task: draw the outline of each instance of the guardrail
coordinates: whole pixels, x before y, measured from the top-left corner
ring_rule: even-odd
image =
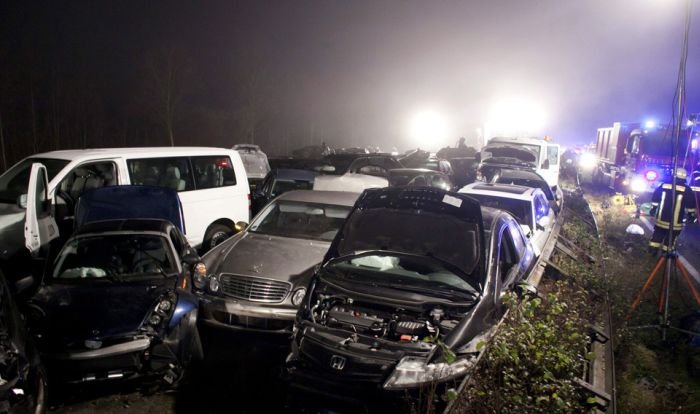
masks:
[[[602,325],[590,324],[587,333],[590,339],[588,352],[593,352],[594,358],[584,363],[577,381],[578,385],[592,395],[596,400],[591,412],[616,414],[615,391],[614,346],[612,336],[612,320],[607,293],[602,299],[604,304],[601,310],[604,316]],[[564,219],[566,206],[562,205],[561,211],[541,254],[526,281],[535,288],[539,287],[543,278],[555,274],[559,277],[568,276],[550,260],[556,251],[576,259],[583,257],[590,261],[594,262],[599,259],[593,257],[581,248],[560,234]],[[584,198],[585,213],[589,217],[581,217],[582,221],[590,226],[600,240],[598,223],[588,203]],[[470,373],[461,382],[457,390],[458,394],[462,393],[473,378]],[[451,400],[445,408],[444,413],[451,413],[455,403]],[[584,197],[578,186],[577,191],[570,193],[568,197]],[[477,357],[474,367],[478,366],[488,347]],[[497,331],[507,316],[507,312],[496,326],[494,331]],[[602,277],[607,279],[608,275],[605,269],[605,258],[601,264],[604,271]]]

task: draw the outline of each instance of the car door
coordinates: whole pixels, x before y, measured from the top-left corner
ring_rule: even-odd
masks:
[[[25,245],[33,256],[37,256],[42,248],[48,245],[52,240],[56,239],[59,235],[58,229],[52,213],[52,208],[50,199],[48,195],[48,177],[46,167],[39,163],[33,163],[31,170],[28,191],[26,197],[26,210],[24,230],[25,241]]]

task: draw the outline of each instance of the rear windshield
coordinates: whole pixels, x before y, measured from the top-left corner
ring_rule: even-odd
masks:
[[[244,165],[245,170],[248,175],[256,176],[260,176],[264,177],[270,170],[270,167],[265,157],[259,154],[242,152],[241,151],[240,156]]]
[[[70,162],[67,160],[44,158],[30,158],[22,161],[11,168],[0,176],[0,202],[5,203],[15,203],[20,195],[27,193],[32,163],[42,163],[47,169],[48,180],[50,181]]]
[[[504,210],[513,215],[518,223],[532,227],[532,222],[531,217],[532,213],[531,208],[531,203],[527,200],[519,200],[489,195],[475,194],[468,193],[467,195],[478,200],[483,207],[490,207]]]

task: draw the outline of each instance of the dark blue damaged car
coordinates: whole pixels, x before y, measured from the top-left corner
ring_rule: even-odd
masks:
[[[30,300],[28,308],[31,332],[46,364],[50,379],[70,383],[139,378],[155,379],[168,386],[177,384],[189,362],[203,356],[197,328],[198,299],[192,292],[193,272],[201,266],[197,252],[187,244],[179,199],[175,191],[157,187],[121,186],[100,188],[81,197],[76,215],[76,231],[66,243],[45,275],[36,293]]]

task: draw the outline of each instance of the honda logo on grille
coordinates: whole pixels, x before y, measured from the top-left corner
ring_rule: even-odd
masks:
[[[330,360],[330,367],[336,370],[343,370],[345,366],[346,362],[346,358],[341,356],[335,355],[333,355]]]

